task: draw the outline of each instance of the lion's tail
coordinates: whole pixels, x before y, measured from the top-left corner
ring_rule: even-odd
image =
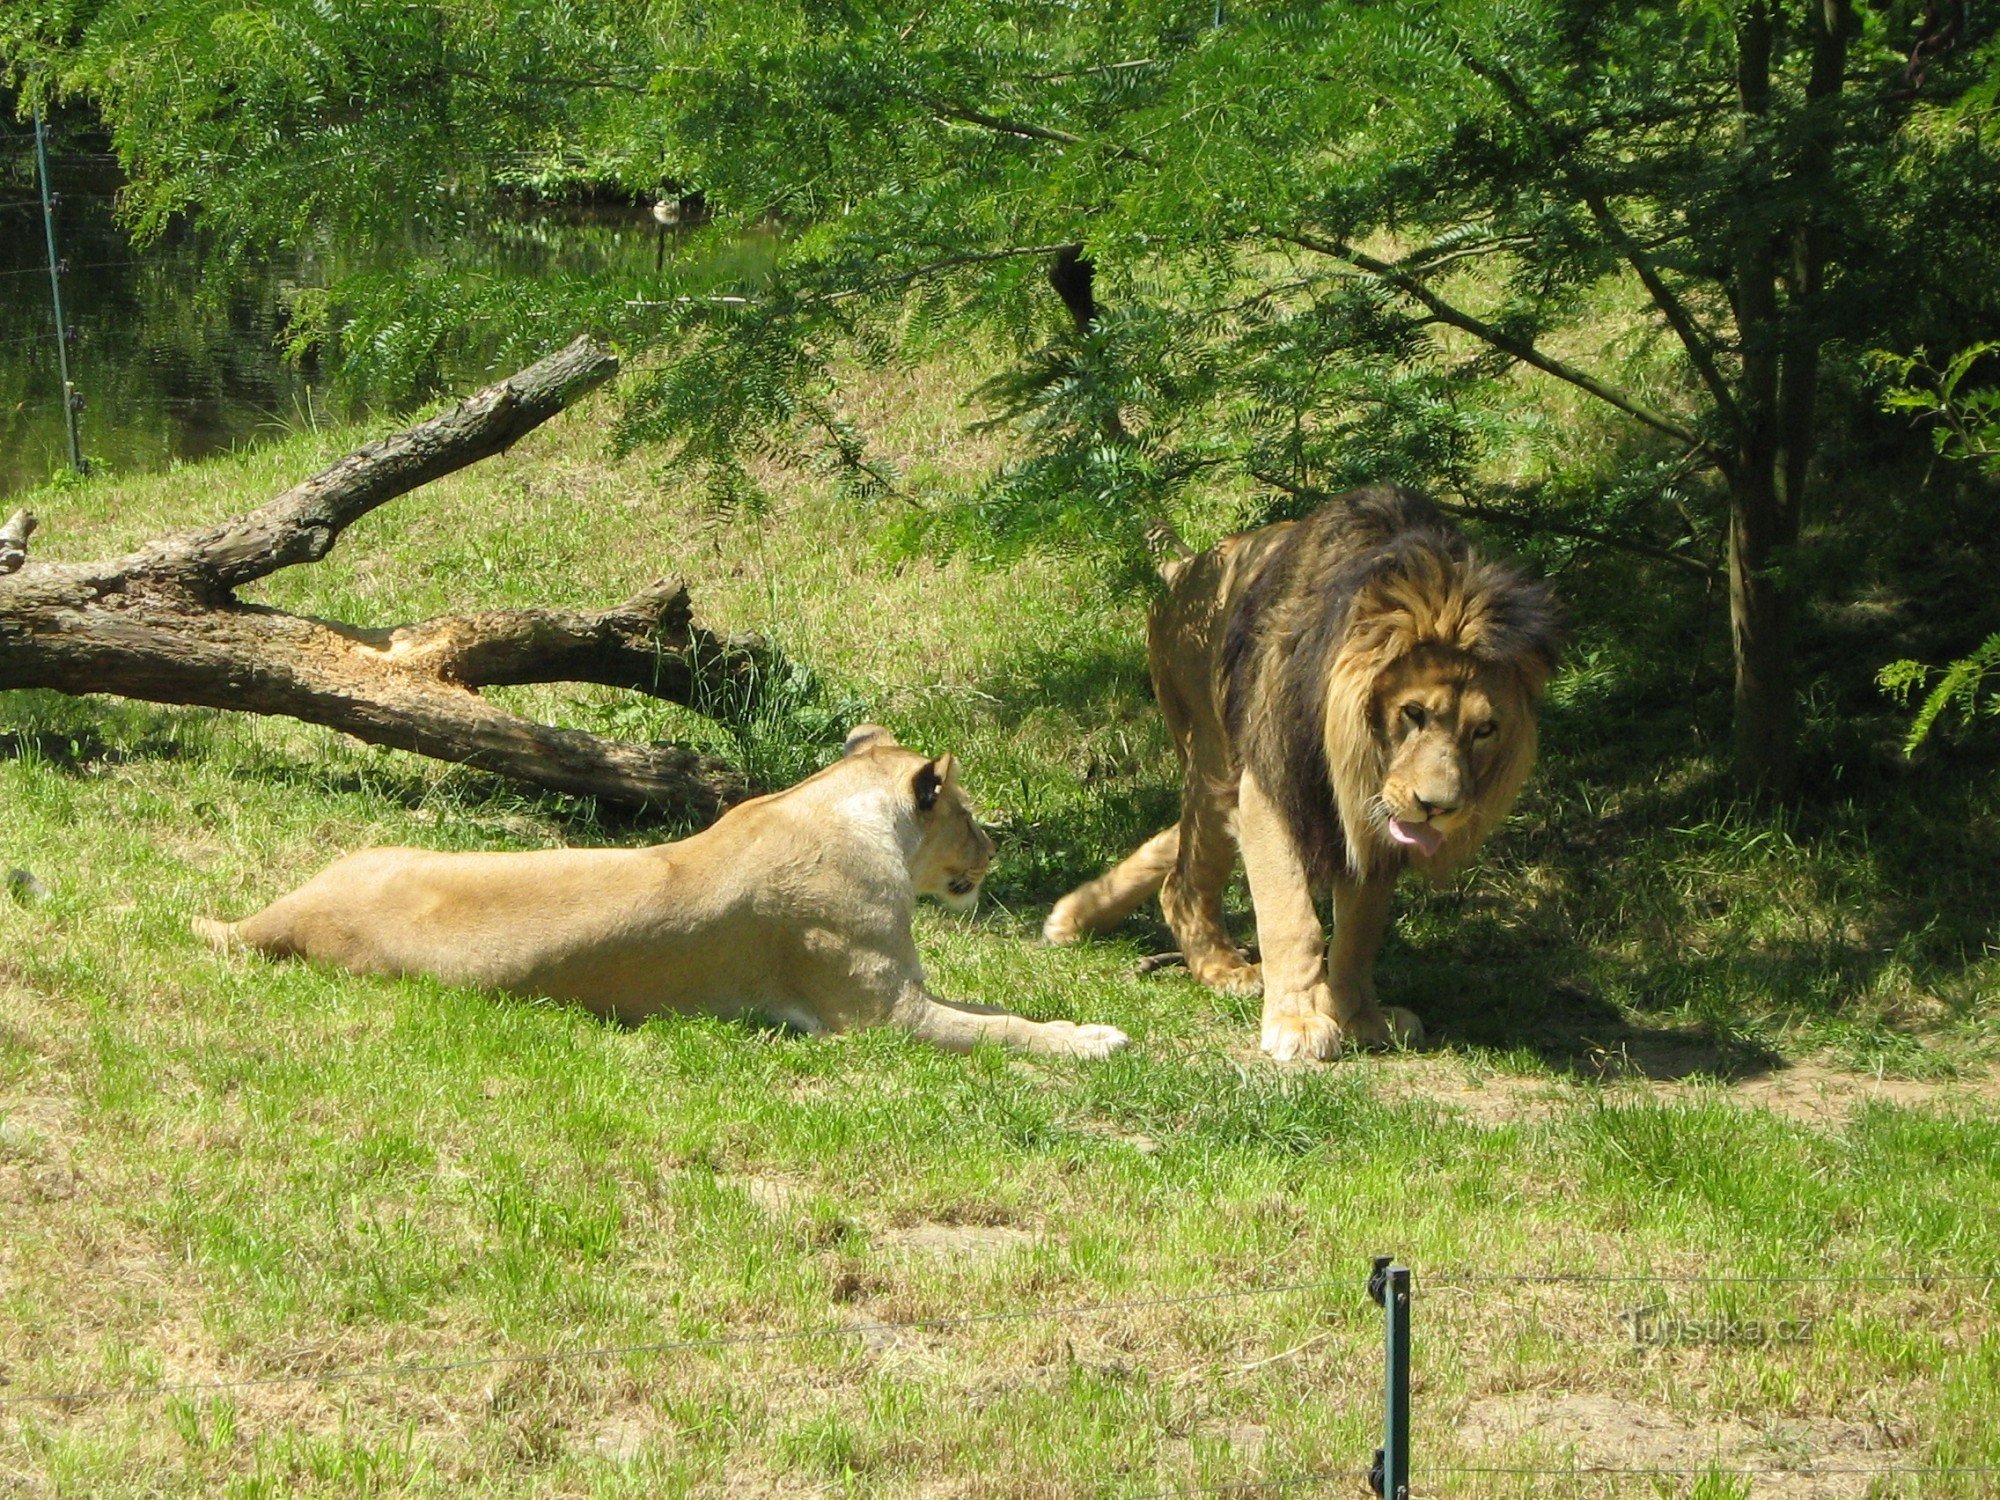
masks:
[[[204,917],[191,918],[190,925],[195,935],[203,939],[219,952],[233,952],[244,946],[236,923],[224,922]]]
[[[1104,875],[1073,890],[1055,904],[1042,930],[1045,941],[1062,946],[1076,942],[1091,933],[1108,930],[1160,891],[1178,856],[1179,829],[1177,824],[1158,833]]]
[[[1171,587],[1185,566],[1196,554],[1166,518],[1155,516],[1146,521],[1144,530],[1147,547],[1163,583]]]

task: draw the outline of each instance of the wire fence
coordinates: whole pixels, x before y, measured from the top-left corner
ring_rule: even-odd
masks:
[[[91,270],[114,269],[160,264],[156,261],[138,257],[120,259],[74,263],[66,260],[58,262],[57,269],[59,275]],[[29,277],[45,278],[50,274],[46,265],[0,270],[0,278]]]
[[[2000,1463],[1914,1462],[1887,1452],[1882,1463],[1855,1463],[1845,1454],[1804,1455],[1770,1464],[1573,1461],[1562,1465],[1425,1463],[1407,1443],[1412,1349],[1424,1347],[1408,1323],[1418,1297],[1406,1297],[1400,1354],[1396,1336],[1395,1276],[1411,1291],[1490,1291],[1503,1288],[1670,1288],[1686,1290],[1744,1288],[1973,1289],[1973,1300],[1990,1309],[2000,1272],[1933,1269],[1862,1274],[1606,1273],[1500,1273],[1444,1268],[1419,1278],[1379,1257],[1367,1289],[1384,1308],[1387,1335],[1383,1373],[1385,1450],[1395,1455],[1397,1400],[1404,1413],[1400,1462],[1378,1450],[1374,1467],[1331,1467],[1144,1491],[1135,1500],[1211,1494],[1292,1493],[1368,1484],[1388,1500],[1418,1500],[1439,1485],[1493,1481],[1581,1484],[1764,1482],[1792,1484],[1813,1480],[1941,1480],[1995,1481],[1992,1493],[2000,1493]],[[736,1331],[703,1336],[502,1353],[470,1353],[233,1378],[0,1392],[0,1411],[33,1407],[70,1412],[117,1403],[128,1405],[286,1387],[323,1387],[367,1381],[407,1384],[458,1372],[530,1366],[557,1367],[625,1359],[848,1340],[877,1341],[912,1332],[953,1332],[982,1326],[1113,1318],[1126,1313],[1274,1298],[1353,1297],[1363,1284],[1354,1276],[1283,1281],[1195,1292],[893,1320]]]

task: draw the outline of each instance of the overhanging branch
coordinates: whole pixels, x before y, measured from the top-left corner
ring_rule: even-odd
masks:
[[[996,116],[975,108],[929,97],[920,97],[917,101],[940,117],[974,125],[997,133],[1067,146],[1101,151],[1115,159],[1130,161],[1150,168],[1156,165],[1152,159],[1131,148],[1115,144],[1095,142],[1062,130]]]
[[[1684,347],[1700,379],[1733,429],[1741,426],[1741,415],[1732,388],[1715,361],[1713,344],[1676,293],[1668,286],[1653,261],[1613,211],[1606,196],[1595,183],[1585,180],[1570,163],[1577,153],[1558,142],[1516,78],[1503,67],[1467,57],[1468,68],[1494,85],[1518,119],[1539,137],[1550,158],[1560,164],[1554,173],[1584,204],[1601,231],[1636,273],[1658,310]]]
[[[1666,563],[1709,579],[1719,577],[1718,570],[1694,556],[1651,543],[1596,529],[1519,514],[1466,499],[1448,501],[1432,496],[1434,503],[1451,514],[1476,519],[1528,534],[1556,536],[1600,546]],[[1331,498],[1327,491],[1298,483],[1269,471],[1251,470],[1251,476],[1259,482],[1294,497],[1317,504]]]
[[[798,304],[805,307],[823,306],[910,284],[965,267],[1027,257],[1038,257],[1081,251],[1081,245],[1071,242],[952,254],[910,269],[851,285],[801,297]],[[756,299],[734,295],[720,296],[682,296],[669,299],[626,299],[625,306],[637,309],[647,309],[709,305],[739,307],[757,305]]]
[[[1416,277],[1398,267],[1343,242],[1304,231],[1274,231],[1273,239],[1345,262],[1422,304],[1441,322],[1467,333],[1493,348],[1576,387],[1645,424],[1689,446],[1699,448],[1715,462],[1723,462],[1725,456],[1683,424],[1652,409],[1585,372],[1445,301]]]

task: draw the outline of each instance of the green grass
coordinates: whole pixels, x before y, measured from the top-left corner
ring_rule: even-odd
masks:
[[[607,464],[596,406],[356,526],[326,562],[272,580],[270,603],[373,623],[530,600],[596,604],[679,570],[712,624],[765,630],[813,673],[753,725],[724,726],[594,689],[520,691],[512,701],[555,720],[633,735],[692,734],[780,775],[829,755],[847,718],[879,717],[915,746],[953,750],[1003,833],[1003,862],[979,916],[924,915],[919,938],[943,994],[1125,1027],[1136,1046],[1100,1065],[938,1054],[888,1034],[824,1042],[699,1020],[617,1030],[562,1008],[209,955],[186,919],[251,910],[345,850],[378,841],[498,848],[653,840],[668,831],[287,723],[20,692],[0,698],[5,857],[49,888],[0,902],[0,1492],[71,1495],[1125,1495],[1364,1467],[1376,1441],[1381,1317],[1361,1292],[1369,1255],[1392,1250],[1419,1268],[1417,1440],[1420,1465],[2000,1465],[2000,1344],[1988,1285],[1557,1285],[1466,1280],[1468,1273],[1835,1275],[1937,1270],[2000,1274],[2000,1127],[1993,1115],[1996,784],[1990,764],[1944,758],[1907,772],[1870,747],[1895,729],[1823,707],[1816,795],[1783,815],[1734,804],[1720,788],[1720,649],[1695,670],[1699,598],[1597,561],[1564,574],[1579,641],[1546,715],[1544,767],[1516,819],[1460,888],[1405,894],[1380,981],[1443,1037],[1436,1054],[1280,1069],[1255,1054],[1254,1006],[1132,968],[1166,941],[1154,915],[1111,940],[1057,953],[1033,941],[1049,899],[1174,815],[1170,760],[1144,684],[1140,601],[1062,559],[991,572],[969,557],[900,557],[877,543],[883,517],[815,479],[781,482],[774,513],[725,524],[642,458]],[[354,438],[327,432],[178,473],[93,483],[45,502],[37,556],[86,558],[263,499]],[[988,460],[926,370],[870,387],[862,414],[920,485],[951,485]],[[1425,1495],[1763,1494],[1721,1473],[1628,1482],[1437,1474]],[[1803,1344],[1636,1348],[1623,1315],[1643,1304],[1682,1320],[1811,1320]],[[1110,1303],[1110,1311],[534,1362],[517,1356]],[[1797,1480],[1785,1494],[1984,1495],[1987,1478]],[[1333,1287],[1166,1305],[1156,1299],[1328,1280]],[[250,1383],[56,1404],[40,1393]],[[317,1383],[315,1374],[409,1364],[440,1368]]]

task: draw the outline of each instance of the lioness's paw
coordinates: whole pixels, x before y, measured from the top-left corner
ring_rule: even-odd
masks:
[[[1105,1024],[1081,1024],[1076,1027],[1073,1055],[1093,1059],[1106,1057],[1129,1044],[1130,1039],[1121,1029]]]
[[[1278,1015],[1265,1019],[1261,1040],[1262,1050],[1278,1061],[1331,1060],[1339,1055],[1342,1047],[1341,1030],[1330,1017],[1316,1013]]]
[[[1082,1024],[1065,1021],[1043,1023],[1040,1049],[1051,1055],[1091,1059],[1100,1059],[1128,1045],[1130,1038],[1116,1027],[1102,1024]]]

